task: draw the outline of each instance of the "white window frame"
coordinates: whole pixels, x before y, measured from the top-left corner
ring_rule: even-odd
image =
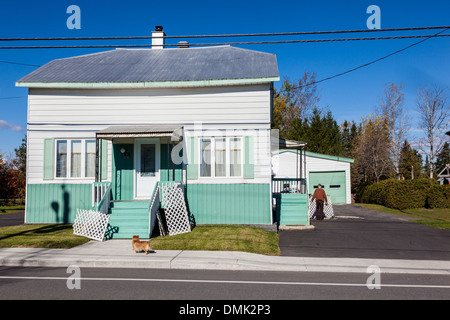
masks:
[[[206,179],[204,180],[213,179],[235,179],[243,178],[244,172],[244,158],[245,154],[244,149],[244,140],[242,136],[232,136],[228,137],[216,136],[207,136],[203,137],[198,137],[197,141],[198,145],[198,175],[199,179]],[[215,174],[216,168],[215,164],[216,154],[216,139],[226,139],[226,176],[216,176]],[[231,154],[231,139],[238,138],[240,142],[241,157],[240,162],[241,169],[239,176],[230,176]],[[201,176],[201,165],[203,160],[202,147],[202,140],[209,139],[211,140],[211,164],[210,162],[211,170],[211,176]]]
[[[54,166],[53,165],[54,170],[53,175],[55,180],[77,180],[84,179],[94,180],[96,176],[90,177],[86,177],[86,141],[95,141],[95,139],[90,138],[56,138],[54,145],[54,158],[53,156]],[[71,177],[71,167],[72,163],[71,159],[72,151],[72,141],[81,141],[81,177]],[[66,141],[67,147],[66,176],[62,177],[57,177],[57,163],[58,151],[57,147],[59,141]]]

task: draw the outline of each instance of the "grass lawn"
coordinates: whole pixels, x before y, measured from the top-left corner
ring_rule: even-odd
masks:
[[[355,205],[363,206],[369,209],[405,216],[411,218],[415,222],[427,225],[435,228],[444,229],[450,229],[450,208],[440,208],[432,209],[420,208],[414,209],[398,210],[385,207],[380,205],[372,204],[365,204],[359,203]]]
[[[208,250],[231,251],[239,251],[269,255],[280,255],[278,244],[278,234],[260,228],[244,226],[207,226],[197,226],[189,233],[172,236],[160,237],[156,237],[150,240],[150,244],[154,249],[163,250]],[[0,247],[21,247],[44,248],[69,248],[83,244],[91,240],[84,237],[73,235],[72,224],[59,225],[55,224],[40,225],[27,225],[4,227],[0,227]]]
[[[15,206],[0,206],[0,214],[13,213],[17,212],[21,212],[25,210],[25,207],[22,205],[17,205]]]
[[[181,234],[173,236],[157,237],[150,240],[150,244],[154,249],[165,250],[199,250],[222,251],[239,251],[269,255],[280,255],[278,244],[278,234],[259,228],[247,226],[239,226],[223,225],[219,226],[211,225],[196,226],[190,233]]]
[[[26,225],[3,227],[0,228],[0,247],[18,247],[41,248],[71,248],[88,242],[90,239],[84,237],[73,235],[73,230],[71,224],[58,225],[54,224],[42,224],[38,225]]]

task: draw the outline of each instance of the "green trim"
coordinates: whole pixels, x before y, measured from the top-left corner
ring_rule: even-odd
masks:
[[[47,138],[49,139],[44,139],[44,144],[43,165],[43,180],[53,180],[53,175],[54,169],[53,171],[54,155],[53,157],[54,151],[54,139],[52,138]]]
[[[174,166],[171,155],[173,149],[172,145],[164,144],[160,144],[160,181],[182,181],[183,177],[182,167],[182,163],[178,164]],[[168,156],[168,149],[169,147],[169,159]],[[182,154],[179,155],[182,156]]]
[[[134,144],[113,144],[112,179],[112,194],[113,200],[134,200]],[[125,158],[124,154],[121,153],[120,150],[123,145],[130,157]]]
[[[197,138],[195,137],[189,137],[187,141],[188,145],[187,146],[187,155],[188,161],[186,171],[187,179],[191,180],[195,180],[198,179],[198,166],[197,157],[198,159],[197,152]]]
[[[318,158],[331,160],[345,162],[350,163],[354,163],[354,159],[336,156],[334,156],[322,154],[305,151],[306,156]],[[296,153],[297,151],[298,150],[288,149],[281,149],[272,151],[272,155],[280,154],[285,152],[289,152]]]
[[[245,180],[246,179],[254,179],[254,141],[253,136],[245,136],[244,139],[244,150],[245,154],[244,161],[244,166],[243,171]]]
[[[279,77],[268,77],[266,78],[229,79],[197,80],[199,81],[172,81],[150,82],[94,82],[96,83],[81,82],[16,82],[16,86],[20,87],[37,88],[83,88],[90,89],[103,88],[107,89],[118,88],[159,88],[182,87],[201,87],[216,86],[239,85],[255,84],[268,83],[281,80]]]
[[[101,162],[101,170],[102,168],[101,174],[101,178],[102,180],[106,180],[107,179],[108,165],[108,140],[106,140],[102,139]]]
[[[73,223],[77,213],[77,208],[82,209],[92,209],[92,183],[86,184],[58,184],[48,183],[46,184],[28,184],[26,198],[26,223]]]
[[[271,211],[270,184],[186,184],[186,198],[189,212],[197,224],[271,224]]]

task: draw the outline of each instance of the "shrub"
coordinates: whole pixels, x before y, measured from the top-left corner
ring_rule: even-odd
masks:
[[[431,208],[450,208],[450,186],[448,185],[440,185],[434,184],[428,189],[427,200],[427,205]]]
[[[420,208],[424,207],[439,208],[450,208],[450,187],[436,184],[427,179],[403,180],[389,179],[366,186],[360,190],[361,193],[356,198],[363,203],[370,203],[382,205],[391,208],[401,210],[412,208]]]

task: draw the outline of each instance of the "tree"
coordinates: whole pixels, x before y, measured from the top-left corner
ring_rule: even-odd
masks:
[[[292,127],[293,123],[299,119],[306,119],[313,108],[317,106],[320,99],[315,82],[316,80],[316,73],[305,72],[302,78],[301,78],[296,82],[292,82],[287,78],[284,79],[279,92],[274,94],[273,109],[273,123],[272,127],[280,129],[280,137],[285,138]]]
[[[26,197],[25,196],[26,176],[26,165],[27,143],[27,137],[25,134],[25,136],[22,140],[22,144],[17,148],[15,149],[15,153],[16,157],[12,160],[13,162],[14,167],[17,168],[18,172],[17,191],[17,197],[22,198]]]
[[[431,88],[421,88],[418,93],[417,104],[420,115],[420,125],[425,134],[425,138],[421,140],[422,149],[429,157],[430,172],[429,177],[433,180],[435,171],[435,157],[442,147],[446,129],[448,128],[449,122],[450,104],[447,103],[447,99],[445,89],[436,86]]]
[[[436,159],[435,166],[437,175],[438,174],[445,168],[446,164],[450,164],[450,146],[448,142],[445,142],[439,153],[436,155]]]
[[[325,154],[340,156],[343,152],[342,137],[339,127],[330,110],[325,115],[316,106],[310,116],[306,119],[295,119],[293,123],[292,127],[287,136],[288,139],[306,142],[308,151]]]
[[[350,126],[350,123],[346,120],[342,123],[341,128],[342,143],[343,151],[343,156],[351,158],[352,156],[353,158],[353,151],[356,140],[358,133],[358,128],[355,122],[353,121]]]
[[[401,176],[405,179],[413,179],[421,177],[423,168],[422,163],[422,158],[420,154],[417,150],[413,149],[407,140],[405,140],[401,149],[400,156],[399,168]]]
[[[389,149],[394,171],[398,180],[401,176],[400,163],[400,155],[403,142],[406,138],[407,126],[405,115],[403,109],[404,102],[403,85],[395,85],[393,82],[385,86],[384,96],[381,100],[381,114],[386,124],[387,128],[389,143]]]
[[[379,182],[382,177],[388,175],[392,167],[390,159],[388,133],[387,126],[382,116],[370,116],[362,122],[362,129],[355,146],[355,150],[354,154],[355,158],[355,165],[357,173],[358,173],[360,182],[369,182],[374,181]]]

